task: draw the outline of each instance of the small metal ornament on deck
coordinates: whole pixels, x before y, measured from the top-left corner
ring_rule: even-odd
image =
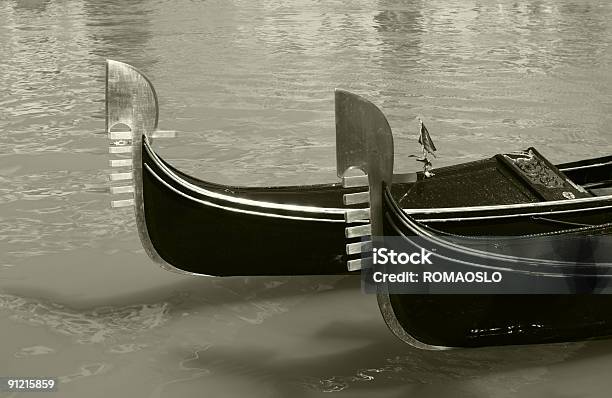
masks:
[[[432,172],[433,166],[431,162],[428,158],[428,153],[435,157],[436,148],[433,142],[427,129],[420,118],[419,119],[420,126],[419,133],[419,137],[418,141],[422,148],[423,157],[415,159],[418,161],[423,163],[423,172],[425,177],[428,178],[433,177],[435,174]]]

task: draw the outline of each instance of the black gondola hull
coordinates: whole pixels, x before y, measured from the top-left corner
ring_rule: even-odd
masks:
[[[171,177],[149,146],[143,143],[143,169],[142,180],[144,213],[147,233],[154,249],[163,261],[180,271],[197,274],[219,276],[278,275],[329,275],[346,273],[346,259],[343,254],[345,244],[343,215],[270,208],[235,202],[231,195],[220,195],[208,196],[204,193],[185,187],[185,181]],[[336,195],[331,190],[327,195]]]
[[[405,332],[405,338],[415,345],[427,348],[466,347],[566,342],[608,337],[612,335],[612,295],[600,294],[383,294],[383,299],[391,311],[385,317],[390,326]],[[404,237],[407,248],[428,241],[428,247],[449,258],[461,258],[462,262],[453,264],[459,269],[477,271],[483,268],[466,268],[465,261],[493,267],[517,268],[517,258],[494,258],[494,254],[466,252],[436,245],[437,240],[425,238],[424,232],[431,233],[432,229],[426,229],[399,208],[391,196],[387,193],[384,200],[385,236]],[[529,232],[529,216],[504,218],[505,215],[518,215],[516,207],[504,211],[498,210],[495,217],[479,221],[480,233],[495,236],[503,219],[509,234],[520,235]],[[474,230],[469,223],[453,226],[452,231],[470,236]],[[596,218],[600,221],[610,218],[609,210],[600,209]],[[544,223],[543,230],[560,229],[557,224]],[[610,233],[610,226],[604,226],[596,233],[603,234]],[[568,210],[572,204],[556,206],[559,211]],[[448,217],[458,218],[458,213],[445,213]],[[549,212],[556,210],[553,206],[544,209]],[[448,225],[439,220],[437,227]],[[523,270],[528,270],[529,262],[525,262]],[[604,200],[598,203],[602,207],[607,206]],[[438,219],[444,218],[442,214],[437,214]],[[472,212],[470,216],[477,216]]]

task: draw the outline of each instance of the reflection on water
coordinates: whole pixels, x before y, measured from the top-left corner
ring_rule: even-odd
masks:
[[[138,243],[130,210],[110,211],[108,202],[106,139],[104,133],[104,58],[131,62],[150,76],[161,99],[160,127],[181,131],[179,138],[155,144],[178,167],[208,179],[234,184],[287,184],[320,182],[335,179],[333,89],[338,86],[365,95],[383,108],[395,132],[398,170],[414,170],[416,115],[426,120],[440,153],[436,167],[534,145],[554,162],[612,153],[608,130],[611,120],[611,3],[601,0],[575,1],[399,1],[173,1],[8,0],[0,2],[0,308],[4,338],[0,350],[9,361],[0,362],[0,374],[52,374],[62,379],[62,396],[90,396],[100,384],[123,386],[136,379],[143,388],[131,390],[133,396],[189,395],[206,390],[217,396],[265,396],[310,395],[325,391],[340,391],[371,396],[395,394],[488,396],[516,390],[527,396],[545,395],[564,383],[566,373],[590,370],[598,381],[584,387],[593,394],[608,378],[594,371],[611,363],[606,343],[435,353],[417,352],[397,343],[384,328],[372,297],[360,295],[356,281],[334,278],[260,278],[186,282],[149,264]]]

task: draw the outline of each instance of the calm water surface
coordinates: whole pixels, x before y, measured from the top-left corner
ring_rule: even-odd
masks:
[[[393,338],[382,322],[374,297],[361,294],[356,278],[260,278],[202,279],[180,276],[157,269],[140,248],[130,209],[109,210],[107,141],[104,132],[104,58],[130,62],[145,72],[156,85],[161,105],[160,128],[178,130],[179,138],[157,142],[158,150],[176,165],[203,178],[224,183],[257,185],[325,182],[335,178],[333,88],[338,87],[358,92],[378,104],[387,114],[396,136],[397,168],[404,171],[417,168],[409,154],[415,153],[416,115],[424,118],[440,151],[436,167],[534,145],[554,162],[612,153],[612,138],[608,130],[612,117],[612,5],[607,1],[423,1],[243,1],[239,0],[179,1],[0,0],[0,376],[55,376],[61,380],[57,397],[170,396],[261,397],[316,396],[325,392],[350,397],[448,396],[609,397],[612,342],[603,342],[432,353],[413,350]]]

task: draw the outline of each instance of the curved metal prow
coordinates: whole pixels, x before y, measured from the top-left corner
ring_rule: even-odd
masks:
[[[367,100],[353,93],[336,89],[335,96],[336,137],[337,175],[342,178],[344,187],[368,187],[369,191],[348,194],[344,196],[344,205],[355,205],[361,203],[370,203],[368,208],[352,208],[346,210],[345,219],[347,223],[358,223],[358,225],[347,227],[345,233],[347,240],[362,238],[357,242],[349,242],[346,246],[346,252],[349,257],[347,264],[349,271],[354,271],[368,266],[371,258],[362,258],[350,259],[350,256],[371,251],[372,244],[371,236],[382,236],[382,202],[384,185],[392,183],[393,173],[394,149],[392,131],[386,118],[380,109]],[[350,169],[360,169],[366,176],[351,177],[345,176]]]
[[[131,153],[131,158],[110,159],[110,166],[120,168],[120,172],[110,174],[111,184],[116,181],[127,182],[131,185],[111,186],[111,194],[133,194],[134,197],[115,200],[111,202],[112,207],[123,207],[135,204],[141,173],[141,145],[143,137],[149,140],[157,127],[158,119],[158,103],[155,91],[149,80],[135,68],[127,64],[110,60],[106,60],[106,131],[111,141],[109,152],[120,157]],[[112,131],[116,127],[120,127],[124,130],[129,127],[128,131]]]
[[[136,192],[136,187],[140,174],[141,155],[140,150],[143,138],[151,142],[154,137],[166,138],[176,136],[174,131],[157,131],[158,117],[158,101],[154,87],[147,77],[131,65],[111,60],[106,60],[106,131],[111,141],[109,153],[120,157],[131,154],[131,158],[110,159],[110,167],[124,168],[118,173],[110,173],[110,182],[117,181],[132,182],[130,186],[111,186],[111,194],[123,194]],[[122,207],[134,205],[134,198],[124,198],[110,202],[113,207]],[[119,131],[112,131],[116,127],[124,127]]]
[[[350,241],[360,237],[358,242],[347,243],[346,252],[349,259],[347,263],[349,271],[361,269],[372,265],[372,259],[367,253],[372,251],[372,247],[378,245],[378,238],[383,238],[383,190],[393,182],[393,168],[394,152],[392,132],[385,116],[375,105],[357,95],[341,90],[336,90],[336,123],[337,167],[338,176],[342,178],[344,186],[349,187],[363,186],[369,189],[368,191],[345,195],[345,205],[353,205],[359,203],[369,203],[369,208],[347,209],[345,215],[346,223],[359,223],[359,225],[346,227],[345,236]],[[385,284],[377,284],[377,301],[384,320],[391,331],[400,339],[420,348],[437,349],[443,348],[422,344],[407,333],[400,324],[392,307],[388,290]],[[352,177],[345,176],[348,170],[358,168],[364,172],[366,176]],[[359,255],[359,258],[351,260],[351,256]],[[370,240],[366,240],[369,234]]]
[[[152,245],[146,226],[143,197],[142,172],[142,139],[151,141],[157,128],[158,120],[158,102],[156,93],[152,84],[146,76],[130,65],[112,60],[106,60],[106,131],[111,141],[110,153],[123,158],[110,160],[110,166],[122,168],[121,172],[110,174],[111,188],[111,193],[124,195],[124,198],[110,202],[113,207],[124,207],[133,205],[135,209],[136,222],[141,242],[149,257],[160,264],[165,264]],[[127,127],[131,131],[113,131],[113,127]],[[113,186],[114,181],[129,182],[130,185]]]
[[[377,106],[364,98],[344,90],[335,89],[335,98],[336,137],[337,153],[337,175],[342,178],[349,168],[359,168],[371,177],[376,174],[377,178],[382,178],[390,182],[392,177],[394,156],[392,131],[384,114]]]
[[[157,127],[158,117],[158,102],[156,93],[153,86],[147,77],[130,65],[112,60],[106,60],[106,130],[110,133],[112,127],[120,123],[129,126],[134,134],[151,136]]]

